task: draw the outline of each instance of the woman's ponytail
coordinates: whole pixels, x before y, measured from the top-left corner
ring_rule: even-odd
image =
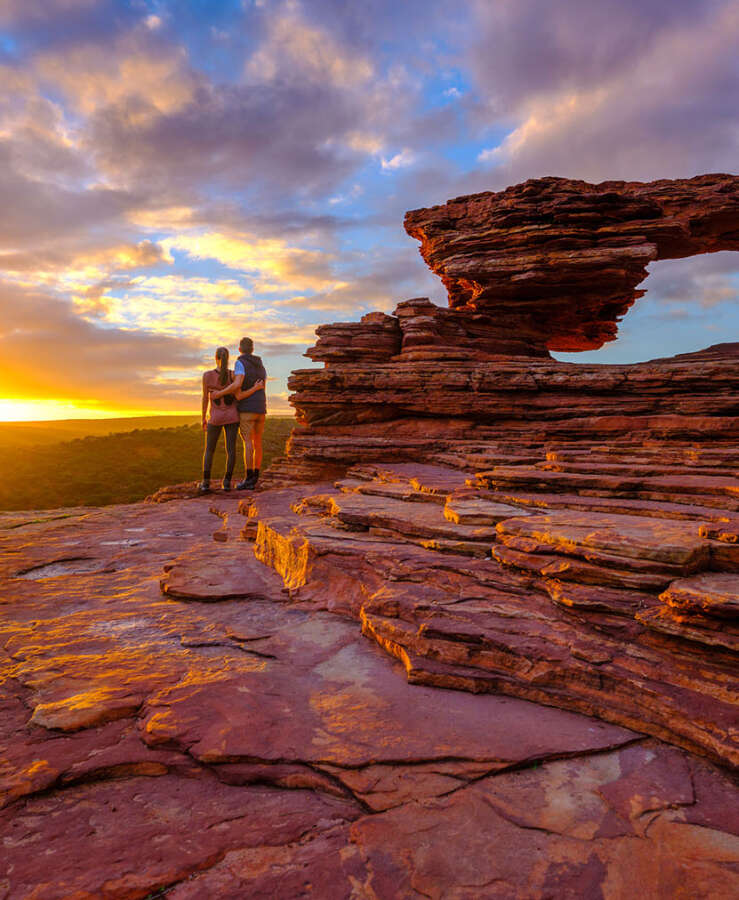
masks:
[[[229,380],[228,376],[229,372],[228,366],[229,360],[229,352],[227,348],[223,347],[219,347],[216,351],[215,356],[219,363],[218,369],[219,375],[219,382],[222,387],[225,387]]]

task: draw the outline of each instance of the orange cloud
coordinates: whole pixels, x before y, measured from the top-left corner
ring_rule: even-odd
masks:
[[[189,69],[186,54],[178,48],[149,47],[140,43],[130,34],[113,47],[94,45],[80,46],[62,53],[47,53],[36,59],[35,68],[41,80],[62,91],[80,112],[88,116],[104,107],[125,105],[132,126],[144,124],[153,117],[175,113],[192,101],[196,87],[196,78]]]
[[[333,275],[331,268],[333,256],[325,251],[291,246],[281,239],[271,238],[258,238],[246,235],[207,232],[196,234],[187,234],[165,239],[160,243],[168,251],[175,248],[196,259],[214,259],[233,269],[248,273],[255,279],[254,289],[261,291],[308,290],[326,290],[339,288],[343,283]]]

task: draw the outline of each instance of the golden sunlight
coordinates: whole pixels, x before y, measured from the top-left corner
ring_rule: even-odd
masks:
[[[81,405],[72,401],[58,400],[42,400],[0,399],[0,422],[46,421],[50,420],[71,419],[121,418],[153,414],[149,410],[142,410],[116,409],[99,406],[87,405]],[[167,414],[157,412],[157,416]]]

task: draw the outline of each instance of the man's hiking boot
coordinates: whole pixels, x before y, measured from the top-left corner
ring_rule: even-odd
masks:
[[[222,482],[222,490],[226,492],[231,491],[232,487],[231,480],[230,478],[224,478]]]
[[[236,490],[243,490],[248,489],[249,491],[253,487],[252,483],[254,470],[252,469],[246,469],[246,475],[243,481],[239,482],[236,486]]]
[[[198,487],[198,494],[203,494],[210,493],[210,485],[209,481],[203,480]]]

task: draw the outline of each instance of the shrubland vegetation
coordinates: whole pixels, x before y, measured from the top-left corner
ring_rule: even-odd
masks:
[[[157,417],[149,419],[128,419],[67,423],[9,423],[0,425],[0,463],[4,476],[0,484],[0,510],[44,509],[68,506],[94,506],[140,501],[162,486],[200,479],[204,436],[199,424],[187,416],[184,424],[172,425],[172,417]],[[290,417],[268,417],[265,430],[263,469],[276,456],[281,456],[294,420]],[[212,474],[219,479],[225,467],[225,448],[222,434]],[[243,466],[242,445],[239,438],[235,477],[242,478]]]
[[[200,418],[192,415],[154,416],[99,419],[77,419],[24,422],[0,422],[0,448],[20,448],[72,440],[89,436],[105,436],[115,433],[127,432],[139,429],[154,429],[196,424]]]

